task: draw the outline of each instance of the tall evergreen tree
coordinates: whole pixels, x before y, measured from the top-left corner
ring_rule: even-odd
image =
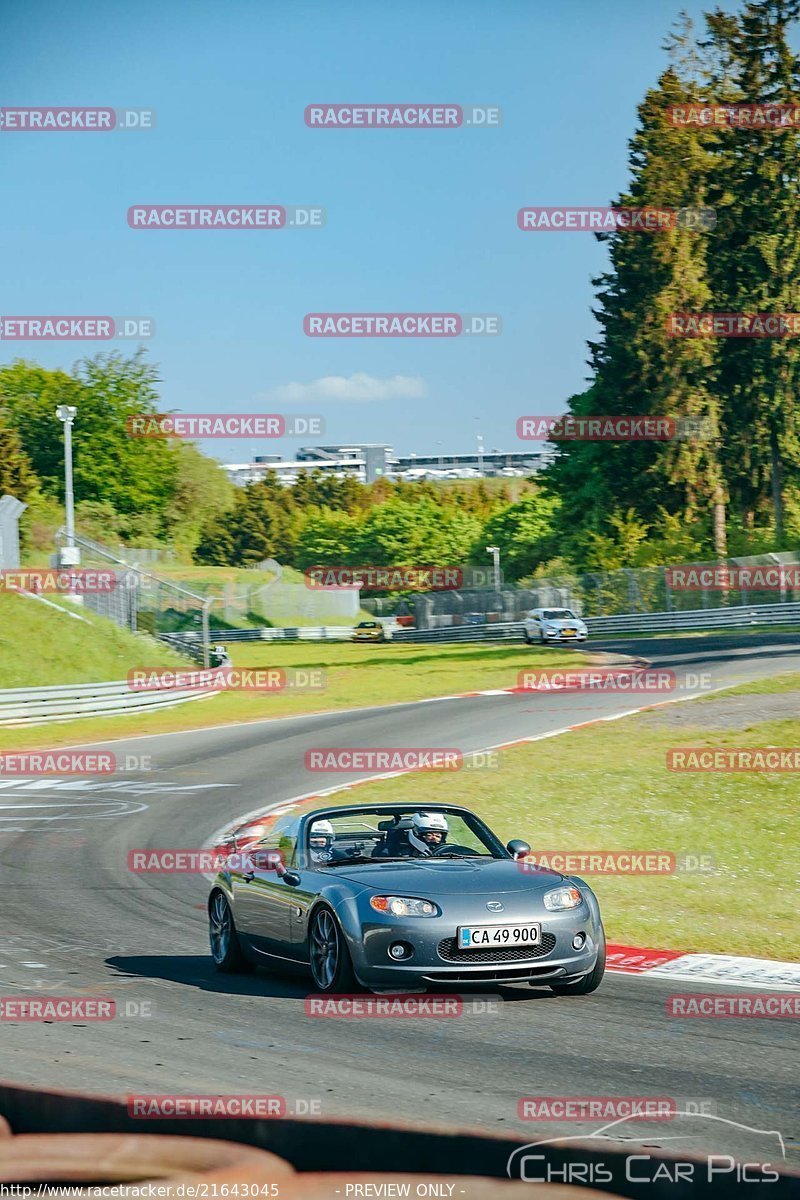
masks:
[[[652,232],[619,231],[598,237],[609,242],[610,269],[594,281],[598,296],[597,316],[602,336],[589,347],[594,379],[588,390],[568,403],[574,415],[652,415],[695,419],[713,432],[718,422],[718,406],[712,387],[715,349],[704,339],[680,339],[670,336],[666,324],[671,313],[707,308],[709,294],[706,273],[707,233],[681,227]],[[687,522],[699,522],[710,536],[713,508],[725,496],[716,439],[692,436],[670,442],[564,443],[550,476],[563,502],[561,520],[565,531],[578,530],[586,534],[607,534],[621,513],[632,513],[652,527],[658,525],[663,513],[678,514]],[[700,139],[688,138],[680,127],[671,126],[665,118],[668,106],[688,104],[695,97],[671,66],[648,93],[639,109],[639,127],[630,144],[631,185],[616,203],[620,207],[673,209],[704,207],[707,150]]]
[[[779,130],[744,125],[719,128],[710,144],[709,200],[720,214],[709,258],[709,282],[716,310],[740,313],[783,313],[800,311],[800,210],[797,203],[800,180],[800,130],[792,127]],[[725,464],[735,501],[748,527],[771,522],[778,545],[785,539],[785,490],[800,468],[800,340],[786,338],[726,339],[720,344],[717,388],[723,410],[722,424]],[[708,59],[706,89],[712,101],[750,104],[793,104],[800,93],[800,62],[788,44],[788,29],[800,14],[800,0],[750,0],[736,19],[717,12],[708,16]]]

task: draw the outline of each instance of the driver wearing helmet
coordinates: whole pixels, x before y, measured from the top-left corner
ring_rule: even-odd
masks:
[[[314,822],[309,832],[309,847],[311,862],[316,864],[329,862],[332,857],[334,838],[334,831],[331,822],[325,819]]]
[[[449,829],[447,821],[442,813],[415,812],[408,833],[409,847],[413,856],[431,856],[445,843]]]

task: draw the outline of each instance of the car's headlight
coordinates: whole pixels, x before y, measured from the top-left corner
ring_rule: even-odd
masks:
[[[551,911],[562,911],[578,907],[582,901],[582,895],[577,887],[568,885],[559,887],[546,893],[543,898],[545,908]]]
[[[370,905],[375,911],[399,917],[430,917],[439,915],[440,911],[437,905],[426,899],[397,896],[372,896],[370,900]]]

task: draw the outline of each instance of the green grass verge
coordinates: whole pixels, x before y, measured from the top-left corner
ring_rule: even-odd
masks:
[[[179,664],[185,665],[185,661],[161,642],[134,634],[67,601],[49,597],[64,612],[57,612],[46,603],[11,593],[0,592],[0,689],[88,683],[124,679],[130,666],[145,661],[164,666]],[[86,620],[76,620],[70,613],[80,614]]]
[[[532,648],[519,644],[491,646],[462,645],[444,646],[296,642],[292,643],[240,643],[229,647],[235,666],[324,670],[326,686],[323,690],[296,692],[229,691],[199,703],[192,703],[150,715],[107,717],[25,729],[0,730],[0,749],[61,745],[71,742],[163,732],[204,726],[416,700],[474,690],[515,686],[520,669],[551,665],[574,666],[586,658],[558,648]],[[159,643],[136,641],[131,647],[126,639],[127,661],[114,665],[113,672],[94,678],[123,678],[131,666],[163,665],[170,653]],[[53,637],[65,635],[63,625],[85,628],[67,618],[49,612]],[[47,673],[48,658],[56,649],[50,641],[39,665],[39,678]]]
[[[540,851],[637,849],[713,856],[715,873],[662,876],[587,876],[599,896],[609,940],[645,947],[738,954],[794,961],[800,956],[795,880],[798,851],[797,820],[798,780],[790,774],[678,773],[667,770],[664,758],[669,747],[797,746],[800,729],[797,719],[759,721],[756,702],[752,722],[746,730],[714,730],[703,728],[703,704],[719,703],[720,697],[687,703],[692,710],[684,727],[666,726],[655,711],[503,751],[496,769],[417,775],[359,787],[358,800],[450,802],[469,805],[504,838],[522,837]],[[753,695],[800,688],[800,675],[774,680],[775,686],[751,685]],[[746,694],[747,684],[735,690]]]

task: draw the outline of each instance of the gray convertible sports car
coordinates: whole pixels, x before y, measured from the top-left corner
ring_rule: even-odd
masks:
[[[598,988],[605,969],[605,939],[597,898],[583,880],[539,868],[525,858],[530,849],[522,840],[503,845],[483,822],[464,807],[412,804],[354,805],[351,798],[325,803],[316,798],[277,808],[264,819],[269,828],[257,843],[244,846],[231,839],[231,858],[215,880],[208,901],[212,958],[219,971],[251,970],[257,964],[310,970],[316,988],[325,993],[347,993],[362,987],[376,991],[423,990],[434,985],[524,983],[549,986],[557,994],[586,994]]]

